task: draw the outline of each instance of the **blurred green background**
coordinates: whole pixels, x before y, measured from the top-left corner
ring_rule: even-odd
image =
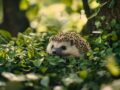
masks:
[[[73,29],[79,32],[83,29],[84,26],[87,22],[87,18],[89,18],[92,14],[96,13],[97,11],[97,9],[101,7],[100,3],[95,0],[83,0],[84,2],[85,5],[84,6],[82,1],[82,0],[0,0],[0,28],[8,31],[14,36],[16,36],[18,32],[22,32],[26,30],[26,28],[30,27],[34,29],[36,29],[37,32],[41,32],[49,30],[53,27],[58,30],[69,31],[73,30]],[[84,10],[81,14],[81,10],[85,9],[84,8],[84,7],[88,10],[86,12]],[[85,12],[86,14],[87,13],[88,14],[86,18]],[[96,12],[95,12],[92,11],[96,11]]]

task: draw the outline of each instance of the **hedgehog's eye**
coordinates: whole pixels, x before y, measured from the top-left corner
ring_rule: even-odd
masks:
[[[52,44],[51,49],[54,48],[54,44],[53,46]]]
[[[62,51],[63,50],[66,50],[66,46],[61,46]]]

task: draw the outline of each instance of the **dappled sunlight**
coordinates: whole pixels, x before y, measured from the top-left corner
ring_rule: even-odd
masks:
[[[4,72],[3,71],[2,76],[11,81],[20,81],[18,82],[23,81],[29,80],[27,81],[34,80],[38,80],[40,77],[40,75],[32,74],[34,73],[29,73],[25,75],[24,74],[18,75],[8,72]]]
[[[103,85],[100,90],[112,90],[114,89],[110,86],[112,85]]]
[[[65,4],[61,4],[63,3],[59,4],[61,3],[57,4],[53,4],[49,6],[45,7],[42,7],[40,11],[39,12],[40,15],[42,16],[46,16],[49,17],[47,16],[52,17],[59,19],[63,14],[64,16],[65,8]]]
[[[77,11],[79,9],[77,8],[83,9],[83,4],[82,0],[72,0],[72,4],[71,7],[73,11]]]
[[[34,17],[33,18],[35,19],[31,19],[30,25],[31,27],[36,29],[37,32],[46,32],[50,30],[51,30],[51,26],[53,30],[54,27],[54,30],[59,31],[67,32],[68,31],[75,31],[79,33],[82,31],[88,20],[87,18],[84,10],[80,10],[80,12],[77,12],[69,14],[66,10],[66,5],[62,3],[54,3],[56,4],[47,5],[49,6],[44,6],[39,9],[38,14]],[[78,3],[78,1],[73,0],[74,4],[73,2],[74,5],[75,3],[78,4],[83,5],[81,4],[83,2],[79,1],[80,3]],[[32,14],[29,15],[28,13],[29,16],[28,17],[33,17],[31,16],[30,15]]]
[[[100,5],[99,1],[98,3],[97,0],[89,0],[89,5],[91,9],[95,9],[99,7]]]
[[[30,26],[35,29],[36,29],[37,32],[46,32],[52,29],[50,28],[53,27],[55,31],[56,30],[65,32],[70,31],[75,31],[79,33],[81,32],[86,25],[86,24],[88,20],[87,18],[84,10],[82,10],[83,8],[83,4],[82,0],[72,0],[71,7],[70,5],[71,9],[71,10],[76,11],[78,11],[78,9],[81,9],[79,10],[81,12],[68,13],[67,8],[68,6],[64,3],[60,2],[62,3],[55,3],[46,5],[42,4],[36,0],[33,0],[29,2],[31,6],[31,3],[35,4],[39,3],[38,6],[37,6],[32,9],[27,11],[26,14],[31,22],[30,21]],[[99,7],[100,3],[99,3],[95,0],[90,0],[89,3],[90,8],[93,9],[97,9],[95,8]],[[55,20],[55,24],[54,22]],[[43,1],[42,2],[43,4]],[[61,27],[58,27],[59,26]]]
[[[47,28],[50,27],[56,28],[55,29],[60,31],[60,30],[64,32],[71,31],[75,31],[79,33],[81,32],[83,28],[86,24],[88,20],[84,10],[81,10],[80,13],[76,13],[68,14],[65,9],[65,6],[62,4],[54,4],[56,5],[52,5],[44,8],[39,11],[39,14],[41,19],[39,22],[36,18],[35,20],[31,22],[31,26],[36,28],[36,31],[39,32],[45,32],[51,29]],[[58,27],[59,26],[61,27]]]
[[[75,31],[79,33],[82,31],[88,20],[84,10],[81,10],[80,14],[78,13],[74,13],[70,15],[68,21],[67,19],[68,22],[63,26],[62,31],[65,32],[71,31]]]
[[[119,76],[120,74],[120,69],[118,65],[117,64],[115,57],[112,55],[113,56],[109,56],[105,59],[107,59],[107,65],[106,66],[110,73],[114,76]]]
[[[36,29],[37,32],[47,32],[48,31],[46,26],[43,24],[42,24],[38,25],[38,27]]]
[[[66,22],[68,14],[67,13],[65,10],[65,5],[63,4],[52,4],[54,5],[46,6],[45,8],[45,6],[40,9],[36,17],[36,19],[32,20],[30,25],[32,26],[30,27],[36,28],[36,31],[39,32],[45,32],[49,30],[48,28],[50,27],[54,27],[55,29],[60,30],[59,26],[60,26]]]

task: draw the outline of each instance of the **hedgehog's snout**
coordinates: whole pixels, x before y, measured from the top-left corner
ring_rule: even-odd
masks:
[[[56,51],[52,51],[52,54],[56,54]]]
[[[57,55],[61,55],[62,53],[61,49],[59,48],[55,48],[52,52],[52,54]]]

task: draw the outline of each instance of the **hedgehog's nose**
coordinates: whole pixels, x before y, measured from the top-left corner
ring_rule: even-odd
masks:
[[[58,48],[57,48],[51,52],[53,53],[51,54],[57,55],[61,55],[61,50]]]
[[[53,54],[57,54],[56,51],[52,51]]]

